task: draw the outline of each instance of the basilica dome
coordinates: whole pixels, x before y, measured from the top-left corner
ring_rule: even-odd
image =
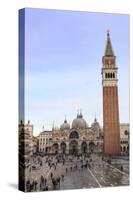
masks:
[[[75,129],[84,129],[88,127],[88,125],[84,118],[83,119],[83,115],[80,113],[81,114],[77,114],[77,118],[73,120],[72,124],[72,128]]]
[[[65,118],[64,122],[60,127],[61,130],[70,129],[70,127],[69,122],[68,124],[66,119]]]

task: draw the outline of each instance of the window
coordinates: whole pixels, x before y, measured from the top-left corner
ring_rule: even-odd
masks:
[[[128,135],[128,131],[126,129],[124,133],[126,135]]]
[[[112,73],[105,73],[105,78],[115,78],[115,73],[114,72]]]
[[[108,78],[111,78],[111,73],[108,73]]]
[[[73,138],[77,138],[78,139],[79,138],[79,134],[75,131],[71,132],[70,136],[71,140]]]

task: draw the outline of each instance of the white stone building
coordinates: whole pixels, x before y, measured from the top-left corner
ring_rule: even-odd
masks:
[[[121,149],[121,153],[129,153],[129,124],[127,123],[121,123],[120,128],[120,139]]]
[[[24,157],[26,160],[26,158],[28,159],[31,155],[32,157],[33,151],[33,141],[32,143],[33,135],[33,125],[29,123],[31,122],[29,120],[28,123],[24,125],[22,121],[21,122],[19,125],[19,153],[20,157]]]
[[[102,130],[99,124],[96,119],[96,117],[94,121],[90,127],[86,121],[83,117],[82,113],[78,113],[76,118],[73,121],[71,125],[68,123],[66,119],[64,121],[60,128],[54,128],[50,131],[44,131],[40,133],[38,137],[39,143],[39,152],[46,153],[56,154],[58,153],[73,154],[77,154],[93,152],[102,152],[103,150],[103,135]]]

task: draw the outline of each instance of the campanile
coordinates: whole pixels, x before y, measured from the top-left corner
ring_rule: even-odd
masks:
[[[104,153],[107,155],[119,155],[120,153],[120,132],[119,113],[118,93],[118,84],[117,73],[118,69],[116,65],[116,57],[113,50],[111,42],[110,35],[109,31],[107,31],[107,39],[105,51],[104,55],[102,58],[102,65],[103,63],[102,70],[102,76],[103,96],[103,121],[104,141]]]

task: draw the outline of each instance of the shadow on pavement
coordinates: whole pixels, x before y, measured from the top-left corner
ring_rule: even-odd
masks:
[[[8,183],[8,186],[13,188],[14,189],[18,190],[18,184],[16,183]]]

